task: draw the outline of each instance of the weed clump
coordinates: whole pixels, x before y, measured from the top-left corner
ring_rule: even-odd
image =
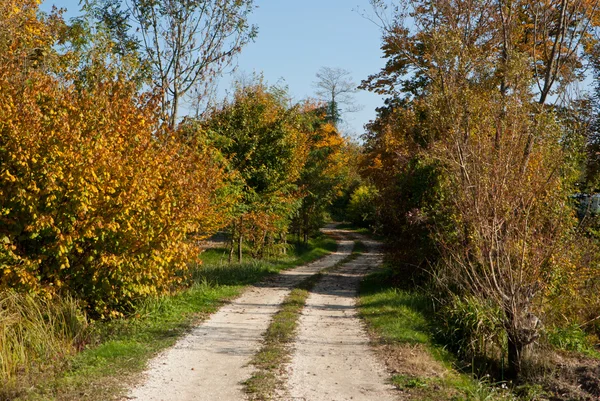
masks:
[[[47,299],[19,293],[12,290],[0,291],[0,400],[11,399],[30,383],[34,376],[42,375],[51,369],[59,369],[67,357],[73,355],[85,342],[89,327],[87,319],[79,303],[70,297]]]

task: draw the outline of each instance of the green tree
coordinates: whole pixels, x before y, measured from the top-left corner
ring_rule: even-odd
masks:
[[[224,157],[230,171],[239,177],[241,196],[232,226],[232,231],[238,245],[238,260],[242,260],[242,244],[245,239],[250,243],[255,254],[259,256],[266,250],[267,245],[285,241],[285,237],[290,219],[299,205],[300,192],[297,183],[306,159],[306,135],[299,129],[300,125],[298,107],[288,108],[286,92],[276,88],[269,88],[260,81],[247,86],[237,86],[233,99],[215,107],[209,113],[207,118],[201,122],[197,134],[203,136],[206,142],[218,150]]]
[[[348,217],[353,224],[360,227],[372,227],[375,222],[376,209],[378,192],[373,186],[361,185],[352,193],[348,207]]]
[[[82,15],[73,19],[70,26],[71,34],[71,39],[75,44],[83,45],[88,42],[101,31],[112,42],[113,46],[112,51],[122,57],[138,54],[140,49],[140,41],[132,32],[131,17],[131,13],[122,7],[123,3],[119,0],[83,0],[81,3],[82,10]]]

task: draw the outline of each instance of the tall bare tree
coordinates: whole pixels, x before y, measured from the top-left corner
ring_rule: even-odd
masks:
[[[211,93],[215,78],[232,62],[235,55],[241,51],[242,47],[256,36],[258,29],[247,21],[253,7],[253,0],[130,0],[129,7],[132,15],[138,25],[144,51],[152,67],[153,84],[163,92],[162,108],[170,127],[175,126],[182,101],[191,90],[195,88],[195,96],[201,97]]]
[[[328,117],[336,127],[341,120],[341,114],[346,113],[359,111],[360,107],[356,104],[353,96],[357,91],[357,84],[352,80],[350,71],[340,68],[321,67],[316,75],[317,80],[314,84],[317,90],[316,93],[321,99],[327,102],[327,109]]]

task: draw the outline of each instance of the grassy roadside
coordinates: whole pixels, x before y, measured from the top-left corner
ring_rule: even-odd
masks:
[[[458,372],[453,368],[455,361],[454,356],[434,341],[433,330],[434,326],[432,302],[428,297],[416,291],[396,288],[393,283],[398,281],[390,267],[383,267],[364,279],[360,287],[359,310],[360,315],[366,322],[377,351],[393,374],[392,379],[394,385],[410,400],[428,401],[449,400],[457,401],[464,400],[514,400],[513,396],[502,388],[491,386],[483,381],[473,380],[470,375]]]
[[[0,388],[0,399],[31,400],[105,400],[116,399],[139,372],[143,370],[147,361],[157,352],[174,344],[178,338],[224,303],[241,293],[245,286],[284,269],[303,264],[321,257],[335,250],[337,245],[332,238],[319,237],[307,246],[299,246],[288,256],[269,261],[249,260],[242,264],[227,265],[220,262],[222,250],[208,250],[204,256],[205,264],[193,269],[193,283],[188,289],[172,295],[147,300],[137,305],[133,314],[125,319],[92,323],[89,327],[85,349],[62,362],[50,379],[34,383],[27,383],[28,388],[21,388],[3,396]]]
[[[281,386],[278,375],[284,364],[288,362],[290,357],[290,351],[289,344],[293,341],[301,312],[304,307],[312,289],[327,272],[334,270],[338,267],[355,259],[367,249],[362,242],[356,241],[351,254],[333,266],[322,270],[318,273],[305,279],[295,288],[288,295],[284,300],[279,311],[274,316],[264,336],[262,347],[253,358],[251,363],[256,369],[252,376],[244,382],[245,390],[249,394],[249,399],[258,401],[269,400]]]

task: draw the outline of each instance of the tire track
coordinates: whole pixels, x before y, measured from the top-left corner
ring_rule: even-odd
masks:
[[[375,356],[370,347],[369,339],[362,322],[357,315],[356,302],[357,291],[360,281],[367,272],[381,263],[380,244],[360,236],[360,240],[368,246],[369,252],[342,266],[334,272],[327,275],[314,287],[299,322],[299,328],[291,363],[286,367],[287,389],[279,398],[283,400],[310,401],[329,401],[368,400],[389,401],[398,399],[393,387],[389,383],[389,376],[384,366]]]

